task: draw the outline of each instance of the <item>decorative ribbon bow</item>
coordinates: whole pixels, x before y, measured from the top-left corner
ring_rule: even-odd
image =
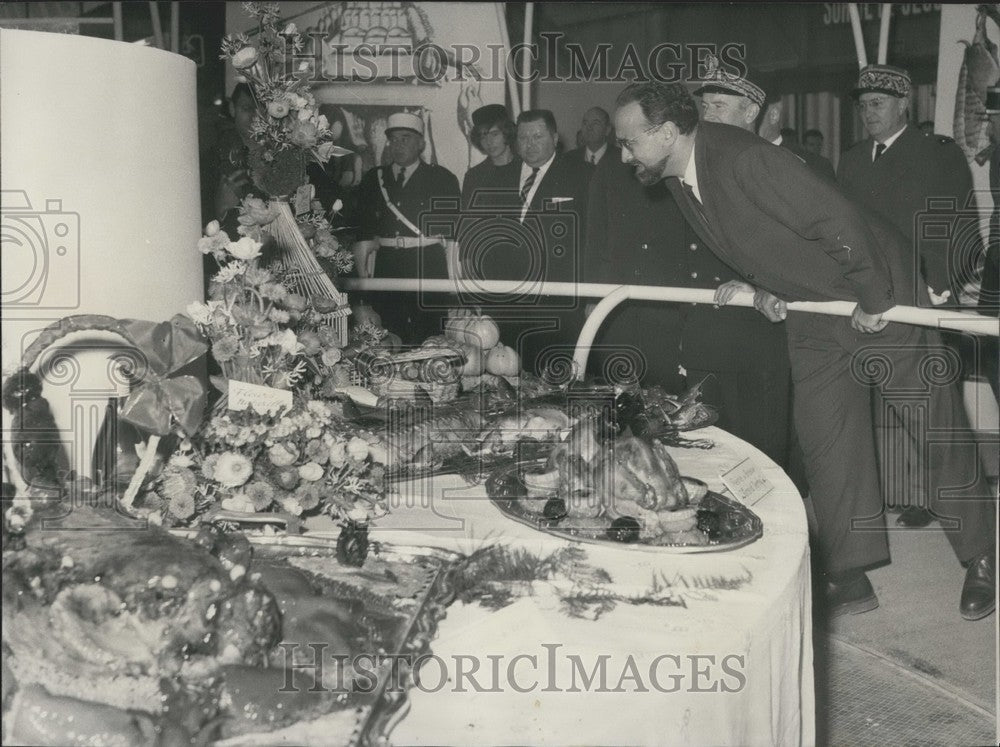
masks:
[[[202,378],[188,373],[178,373],[207,352],[208,345],[192,321],[179,313],[168,322],[157,323],[139,320],[121,320],[122,332],[138,349],[145,359],[146,369],[138,372],[140,381],[133,387],[121,413],[121,418],[148,433],[163,437],[170,432],[173,417],[185,434],[192,435],[201,424],[207,401],[206,389]]]

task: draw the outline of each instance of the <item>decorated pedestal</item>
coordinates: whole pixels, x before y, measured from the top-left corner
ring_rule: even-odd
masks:
[[[168,319],[202,294],[201,258],[190,250],[199,237],[200,215],[194,62],[178,55],[132,44],[70,35],[0,29],[0,150],[3,154],[2,185],[2,321],[4,370],[9,371],[44,327],[67,314],[105,314],[120,318]],[[41,371],[70,466],[82,475],[89,472],[91,447],[108,398],[113,392],[106,342],[75,339],[72,348],[41,363]]]

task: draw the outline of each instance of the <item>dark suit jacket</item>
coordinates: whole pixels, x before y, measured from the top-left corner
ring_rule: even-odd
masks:
[[[678,178],[667,179],[668,185],[688,219],[716,254],[746,280],[786,301],[816,301],[845,300],[859,303],[866,313],[881,313],[897,304],[912,304],[916,284],[905,259],[904,238],[886,222],[847,199],[836,186],[819,177],[787,149],[776,147],[750,132],[732,126],[700,122],[695,135],[694,152],[705,219],[691,202]]]
[[[609,145],[600,161],[597,165],[600,166],[610,160],[620,162],[621,160],[621,149],[616,145]],[[569,151],[565,155],[569,158],[592,166],[586,159],[586,146],[582,146]]]
[[[928,283],[937,293],[954,288],[958,279],[949,269],[974,267],[982,252],[974,209],[966,209],[973,187],[971,174],[963,152],[951,138],[937,135],[925,136],[915,127],[909,125],[876,162],[872,162],[873,139],[862,140],[844,153],[839,164],[838,182],[848,195],[888,220],[907,238],[912,263],[919,264]],[[947,227],[951,239],[930,237],[915,226],[928,221]],[[950,209],[941,201],[954,203]],[[936,215],[929,215],[929,208],[934,208]]]
[[[833,166],[829,160],[812,152],[807,150],[795,142],[782,138],[780,145],[789,150],[804,161],[814,172],[821,176],[830,180],[831,182],[836,181],[836,175]]]
[[[422,161],[407,181],[396,203],[400,210],[415,226],[423,231],[427,227],[420,224],[432,214],[433,201],[437,198],[454,198],[453,214],[457,211],[461,194],[457,178],[447,169],[438,165],[427,164]],[[378,172],[382,169],[386,170],[386,185],[391,197],[393,177],[391,167],[374,167],[366,173],[358,189],[356,222],[359,227],[358,239],[370,239],[376,237],[391,238],[397,236],[411,237],[417,235],[398,219],[386,204],[379,185]]]
[[[587,250],[584,279],[588,282],[704,288],[713,289],[738,276],[708,250],[685,219],[663,181],[645,188],[636,179],[631,166],[602,159],[591,182],[587,226]],[[600,337],[610,345],[620,341],[642,350],[654,372],[664,379],[676,372],[677,362],[690,369],[723,371],[786,370],[788,366],[784,326],[772,324],[754,309],[736,307],[717,309],[710,305],[674,304],[632,301],[608,323],[608,330]]]
[[[473,278],[488,279],[574,281],[580,278],[583,255],[588,187],[593,167],[557,154],[534,194],[523,224],[520,220],[521,204],[519,193],[521,167],[504,171],[506,188],[481,195],[474,215],[464,223],[461,235],[463,266],[466,274]],[[491,209],[495,209],[492,215],[483,215]]]

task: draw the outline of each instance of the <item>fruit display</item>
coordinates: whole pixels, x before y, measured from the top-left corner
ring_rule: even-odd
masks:
[[[501,342],[499,328],[494,320],[487,315],[467,309],[456,308],[449,311],[445,324],[443,336],[447,343],[458,346],[466,356],[467,363],[462,371],[462,389],[468,391],[483,385],[493,388],[497,386],[496,378],[478,378],[483,376],[502,377],[509,384],[517,384],[521,373],[520,358],[514,349]]]

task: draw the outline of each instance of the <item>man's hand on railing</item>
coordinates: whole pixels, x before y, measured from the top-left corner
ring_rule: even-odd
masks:
[[[854,329],[865,334],[872,334],[880,331],[887,326],[888,321],[884,319],[882,314],[869,314],[863,311],[858,304],[853,311],[851,323]]]
[[[732,280],[718,286],[715,292],[714,299],[715,304],[722,306],[726,305],[737,293],[742,292],[753,293],[755,289],[748,283],[736,280]]]
[[[762,289],[756,289],[754,293],[754,307],[770,321],[773,323],[784,321],[787,316],[787,303],[772,294]]]
[[[928,293],[932,304],[936,306],[942,305],[948,302],[951,296],[951,290],[945,290],[939,295],[935,294],[934,290],[929,286],[927,286]]]

